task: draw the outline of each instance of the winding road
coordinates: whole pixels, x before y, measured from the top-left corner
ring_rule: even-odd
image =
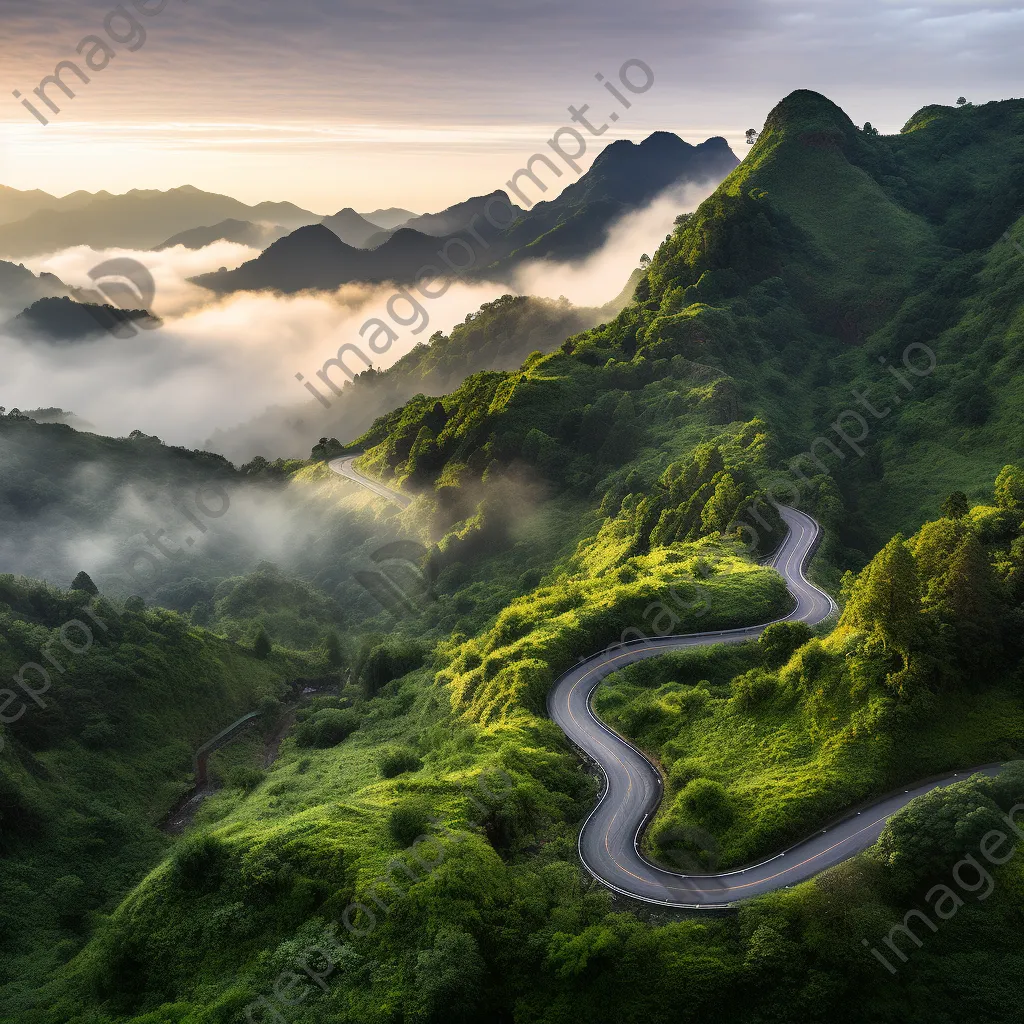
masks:
[[[604,792],[579,833],[578,850],[583,865],[592,876],[618,893],[652,904],[689,909],[718,909],[804,880],[874,845],[889,818],[916,797],[979,773],[995,776],[1001,768],[995,764],[933,780],[886,797],[767,860],[731,871],[713,874],[672,872],[650,862],[640,852],[641,833],[665,794],[661,773],[639,750],[596,718],[591,707],[592,695],[605,677],[629,664],[668,652],[721,643],[739,643],[758,638],[770,623],[729,630],[643,639],[611,647],[582,661],[556,680],[548,696],[548,713],[577,748],[601,769],[605,779]],[[822,533],[816,521],[796,509],[780,506],[779,511],[788,528],[786,540],[767,564],[782,574],[796,605],[782,620],[817,624],[836,612],[834,600],[807,580],[804,571]],[[359,474],[351,465],[357,455],[331,461],[330,469],[407,508],[411,499]],[[714,840],[707,836],[707,849],[712,852]]]
[[[389,488],[375,480],[365,476],[354,468],[354,463],[362,453],[336,458],[328,463],[329,468],[337,474],[368,489],[383,498],[406,509],[412,502],[412,498]]]

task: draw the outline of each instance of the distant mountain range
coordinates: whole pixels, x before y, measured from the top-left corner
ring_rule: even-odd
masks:
[[[370,213],[360,214],[363,218],[383,230],[391,230],[402,225],[418,215],[402,208],[392,207],[385,209],[379,209]]]
[[[321,217],[290,203],[264,202],[252,207],[226,196],[203,192],[190,185],[167,191],[134,190],[123,195],[75,193],[60,200],[41,192],[21,192],[11,189],[0,190],[0,218],[10,218],[7,223],[0,223],[0,258],[22,259],[78,245],[86,245],[96,249],[119,247],[152,250],[179,233],[207,225],[217,225],[228,219],[284,226],[288,230],[319,222]]]
[[[201,249],[218,241],[228,241],[254,248],[264,249],[279,238],[289,233],[289,229],[280,225],[268,225],[232,219],[227,219],[215,225],[192,228],[176,235],[155,247],[157,252],[180,245],[193,251]]]
[[[259,257],[234,270],[201,275],[191,280],[219,294],[242,290],[268,289],[287,293],[310,289],[332,289],[350,281],[411,283],[425,265],[444,267],[438,252],[448,247],[462,263],[468,246],[477,260],[467,273],[500,277],[526,260],[566,260],[579,258],[599,248],[614,220],[646,203],[671,186],[720,181],[740,163],[723,138],[714,138],[694,147],[671,133],[657,132],[640,144],[623,140],[612,143],[596,159],[590,170],[551,201],[539,203],[527,211],[513,205],[504,191],[474,198],[440,213],[413,218],[368,251],[344,240],[328,223],[301,228],[274,243]],[[489,201],[499,198],[504,208],[493,218],[513,216],[511,225],[495,229],[482,214]],[[343,211],[345,228],[360,226],[353,220],[354,211]],[[472,227],[478,238],[461,234]],[[372,235],[364,243],[374,243]]]

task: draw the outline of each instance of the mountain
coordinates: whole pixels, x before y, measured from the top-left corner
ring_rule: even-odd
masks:
[[[566,260],[583,256],[601,244],[608,226],[623,214],[644,205],[672,186],[717,184],[740,163],[723,138],[714,137],[695,147],[669,132],[656,132],[639,144],[624,139],[613,142],[600,153],[587,173],[564,189],[554,200],[538,203],[504,234],[509,254],[496,261],[495,267],[505,268],[527,259]]]
[[[334,215],[323,219],[321,223],[330,229],[345,243],[356,248],[367,248],[372,246],[368,245],[369,240],[382,234],[379,226],[362,217],[353,208],[345,208]],[[386,234],[380,238],[381,242],[386,238]]]
[[[133,337],[141,330],[150,330],[160,325],[160,321],[145,310],[123,310],[109,305],[83,304],[66,297],[39,299],[1,328],[4,332],[25,340],[39,340],[54,343],[82,341],[95,338],[106,332],[125,338]]]
[[[384,209],[379,209],[370,213],[360,214],[364,219],[374,224],[382,230],[389,231],[401,226],[418,215],[413,212],[395,207]]]
[[[233,458],[250,458],[253,452],[272,457],[309,451],[321,436],[351,438],[360,435],[376,420],[418,394],[437,394],[456,388],[469,376],[485,371],[516,369],[532,352],[551,352],[565,337],[578,333],[618,311],[574,307],[567,300],[553,301],[531,297],[506,295],[479,307],[446,335],[436,331],[426,343],[420,342],[386,370],[366,369],[343,386],[343,392],[327,413],[301,393],[305,401],[282,407],[274,407],[249,422],[215,433],[204,446]]]
[[[715,138],[694,147],[670,133],[658,132],[639,145],[623,141],[613,143],[600,154],[590,169],[556,198],[525,211],[510,203],[507,193],[499,191],[461,203],[441,213],[416,218],[383,240],[384,235],[367,240],[374,248],[361,256],[340,250],[330,251],[310,234],[298,233],[288,246],[289,266],[278,271],[279,257],[266,254],[233,271],[202,275],[193,281],[218,293],[242,289],[301,290],[305,288],[333,288],[352,281],[411,283],[419,269],[429,265],[445,267],[440,252],[462,253],[454,261],[465,262],[467,245],[477,263],[466,270],[466,276],[504,278],[526,259],[576,259],[599,248],[614,220],[648,202],[669,187],[718,181],[739,163],[724,140]],[[515,219],[507,228],[495,228],[483,212],[495,199],[502,201],[494,220]]]
[[[522,215],[525,211],[512,203],[507,193],[501,190],[497,190],[485,196],[475,197],[452,206],[439,213],[423,215],[409,219],[403,226],[436,237],[454,235],[472,226],[474,219],[485,223],[485,210],[489,202],[500,201],[503,206],[502,217],[508,216],[507,209],[511,206],[511,216],[516,217]]]
[[[0,311],[10,312],[15,310],[22,309],[43,298],[68,295],[70,290],[54,275],[45,272],[37,276],[22,265],[0,261]]]
[[[472,435],[440,433],[427,465],[442,475],[449,460],[480,467],[490,461],[486,438],[497,434],[506,453],[521,451],[534,430],[551,437],[551,470],[564,480],[593,480],[602,470],[577,445],[587,405],[615,410],[625,381],[658,378],[693,402],[692,384],[668,384],[675,372],[708,375],[702,398],[717,423],[763,421],[788,493],[809,486],[784,460],[796,459],[801,472],[816,476],[831,468],[837,476],[830,492],[844,509],[829,536],[850,566],[857,566],[893,533],[911,531],[955,489],[980,496],[1006,461],[1021,458],[1019,394],[1024,392],[1017,326],[1024,316],[1020,287],[1024,233],[1024,101],[1012,100],[963,109],[930,106],[913,117],[899,136],[879,137],[858,128],[842,110],[817,93],[799,91],[786,98],[770,114],[750,155],[692,215],[683,216],[637,283],[633,302],[606,325],[566,342],[562,351],[523,375],[449,396],[446,415],[475,424]],[[378,451],[377,473],[401,480],[409,471],[407,447],[384,420],[357,444]],[[609,368],[608,377],[570,388],[580,364]],[[429,425],[411,412],[402,416],[402,435]],[[485,414],[479,405],[492,386],[505,397]]]
[[[226,196],[202,192],[190,185],[164,192],[135,190],[122,195],[99,193],[78,205],[78,198],[69,209],[67,203],[72,197],[65,198],[63,207],[37,210],[23,219],[0,226],[0,256],[24,258],[77,245],[86,245],[97,249],[114,247],[152,249],[180,232],[230,219],[280,224],[290,229],[317,222],[319,217],[290,203],[264,202],[252,207]]]
[[[249,221],[229,219],[208,227],[198,227],[179,233],[155,247],[155,252],[181,245],[190,250],[201,249],[217,241],[226,241],[244,245],[254,248],[264,249],[273,242],[289,233],[289,229],[279,225],[256,224]]]
[[[373,250],[358,249],[343,242],[326,226],[320,224],[300,229],[274,243],[257,258],[232,271],[221,271],[200,275],[189,280],[220,294],[241,290],[270,289],[286,293],[292,293],[308,289],[332,290],[349,281],[372,283],[412,280],[419,269],[437,260],[439,239],[408,228],[400,228]]]

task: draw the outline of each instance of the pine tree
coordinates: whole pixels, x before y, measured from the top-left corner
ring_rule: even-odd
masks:
[[[849,602],[843,614],[840,625],[865,631],[879,638],[885,650],[897,652],[906,658],[921,636],[923,625],[920,590],[914,558],[902,535],[898,534],[882,549],[862,572],[853,586]]]
[[[344,663],[344,659],[340,641],[338,635],[334,630],[330,630],[325,634],[322,644],[322,649],[324,658],[328,666],[332,668],[338,668]]]

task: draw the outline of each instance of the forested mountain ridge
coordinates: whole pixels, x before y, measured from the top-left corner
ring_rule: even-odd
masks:
[[[502,445],[506,458],[522,452],[531,429],[570,450],[554,460],[565,474],[586,407],[615,406],[627,393],[634,403],[652,388],[671,390],[676,365],[712,380],[717,421],[760,418],[774,438],[774,466],[802,486],[784,463],[814,447],[803,473],[833,470],[848,513],[837,526],[845,543],[865,555],[897,529],[913,529],[952,490],[965,486],[978,495],[1007,459],[1019,459],[1021,290],[1024,261],[1011,239],[1024,203],[1024,101],[1006,101],[977,108],[928,108],[897,138],[866,135],[837,107],[815,93],[796,93],[774,109],[749,157],[693,215],[680,216],[677,228],[655,254],[629,306],[605,325],[566,340],[561,353],[534,362],[488,389],[503,396],[497,405],[460,391],[442,400],[449,418],[464,423],[473,404],[474,440],[448,429],[432,439],[437,475],[449,464],[469,464],[478,475],[490,461],[489,449],[470,449],[483,438]],[[409,411],[386,418],[356,444],[371,449],[368,464],[404,477],[407,445],[392,434],[397,423],[406,439],[435,429]],[[508,410],[557,381],[590,375],[577,407],[539,400],[539,419],[514,425]],[[860,514],[861,502],[871,509],[871,523]]]

